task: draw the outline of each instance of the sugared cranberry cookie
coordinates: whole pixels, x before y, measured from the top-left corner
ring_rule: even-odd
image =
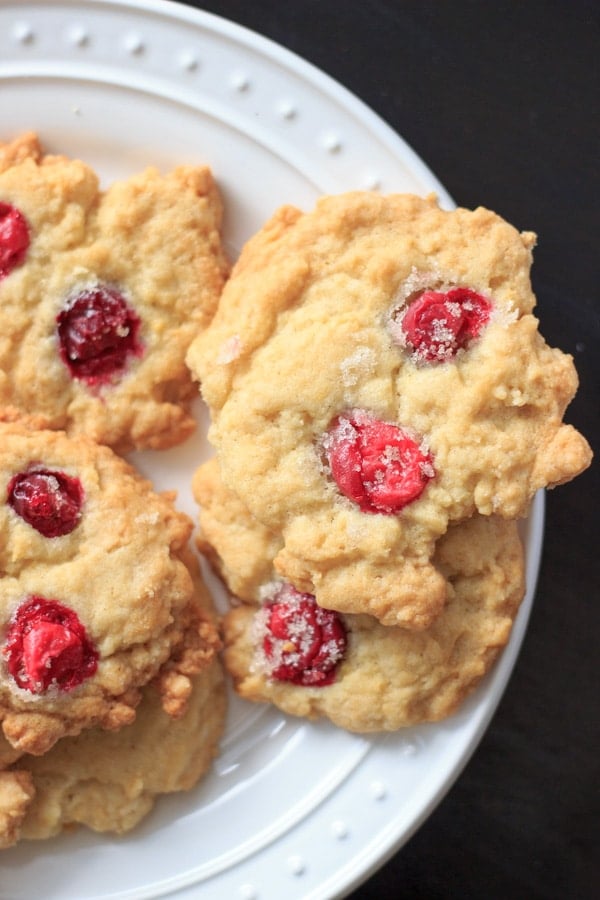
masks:
[[[429,628],[421,631],[385,626],[369,615],[345,615],[319,608],[314,598],[275,578],[272,566],[277,539],[253,518],[236,495],[222,484],[215,460],[198,469],[194,481],[195,494],[200,503],[201,549],[211,548],[210,558],[222,577],[244,603],[233,608],[224,618],[225,663],[239,695],[249,700],[273,703],[288,714],[312,718],[326,717],[340,727],[357,732],[386,731],[450,716],[485,674],[508,639],[524,590],[523,552],[515,521],[477,515],[449,529],[438,543],[434,561],[448,584],[448,600],[443,612]],[[256,554],[255,565],[248,566],[249,554]]]
[[[60,432],[35,429],[28,421],[0,421],[0,695],[0,725],[9,743],[18,750],[41,755],[59,738],[97,724],[105,728],[118,728],[134,719],[141,686],[155,678],[165,709],[172,715],[182,714],[189,691],[189,676],[202,666],[207,645],[214,654],[218,641],[214,627],[198,604],[199,588],[194,584],[189,553],[190,519],[175,509],[172,496],[156,494],[149,483],[109,449],[83,438],[73,439]]]
[[[201,673],[193,676],[191,695],[185,713],[175,721],[167,715],[161,705],[160,693],[152,686],[145,688],[135,722],[116,732],[89,729],[77,737],[63,738],[47,753],[40,757],[27,755],[0,774],[0,847],[10,847],[20,839],[41,839],[50,837],[75,824],[83,824],[97,831],[121,833],[128,831],[150,812],[158,795],[191,789],[209,768],[215,755],[224,725],[226,698],[222,668],[214,656]]]
[[[477,513],[511,518],[524,515],[535,490],[571,479],[589,464],[591,453],[586,441],[561,419],[578,383],[571,357],[547,346],[539,334],[529,276],[534,234],[519,232],[487,209],[442,211],[433,199],[359,193],[322,198],[310,214],[285,206],[246,245],[228,283],[211,327],[192,344],[187,357],[213,415],[210,436],[217,449],[224,479],[270,532],[283,534],[283,544],[274,562],[277,572],[302,592],[314,594],[323,607],[349,613],[369,612],[385,624],[427,628],[444,607],[447,582],[433,560],[436,542],[451,525]]]
[[[142,447],[162,448],[182,441],[195,426],[189,411],[193,390],[184,356],[193,337],[206,326],[213,315],[228,269],[220,241],[221,203],[210,171],[205,167],[183,166],[164,176],[152,168],[101,191],[97,175],[81,161],[43,154],[33,135],[27,135],[0,150],[0,405],[14,405],[29,413],[44,413],[51,427],[89,436],[120,451]]]

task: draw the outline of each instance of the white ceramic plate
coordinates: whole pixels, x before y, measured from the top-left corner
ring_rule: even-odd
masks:
[[[226,240],[232,256],[278,205],[288,201],[308,209],[319,194],[358,188],[438,193],[444,206],[453,204],[439,183],[407,145],[365,106],[329,78],[276,45],[216,17],[160,0],[56,2],[0,3],[0,117],[3,139],[29,129],[38,130],[48,150],[80,156],[97,168],[105,182],[134,173],[151,163],[165,170],[181,162],[209,162],[219,183],[226,203]],[[529,590],[508,646],[494,670],[456,716],[444,723],[368,739],[347,734],[328,725],[289,720],[278,712],[232,700],[227,733],[212,773],[192,793],[162,799],[141,827],[125,838],[97,836],[83,829],[50,841],[23,845],[0,856],[0,896],[12,900],[88,900],[202,896],[217,900],[314,900],[345,895],[405,842],[441,799],[471,755],[495,709],[514,665],[529,614],[539,561],[543,527],[543,497],[539,495],[526,526]],[[195,515],[188,484],[194,467],[207,456],[205,414],[198,403],[199,436],[172,452],[138,455],[136,461],[158,487],[178,488],[181,508]]]

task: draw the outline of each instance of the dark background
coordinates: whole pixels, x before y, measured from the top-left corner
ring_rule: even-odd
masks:
[[[582,383],[566,417],[600,450],[599,407],[600,298],[598,292],[599,17],[598,4],[565,0],[496,2],[360,0],[222,0],[192,4],[258,31],[308,59],[351,90],[397,130],[430,167],[459,205],[491,207],[520,229],[537,231],[539,240],[532,274],[542,332],[547,341],[574,355]],[[600,496],[597,464],[579,479],[548,494],[544,554],[533,613],[520,658],[496,716],[466,770],[430,818],[393,859],[352,894],[352,900],[434,900],[452,898],[487,900],[585,900],[600,897],[599,799],[598,652],[599,597],[597,511]]]

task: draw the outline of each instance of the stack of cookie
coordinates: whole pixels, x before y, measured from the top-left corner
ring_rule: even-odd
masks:
[[[126,831],[149,811],[157,794],[190,788],[210,768],[224,725],[226,689],[219,657],[220,641],[210,597],[201,580],[198,559],[190,548],[192,521],[176,509],[174,494],[160,494],[119,454],[134,448],[162,449],[187,438],[195,424],[188,407],[196,391],[184,360],[188,346],[213,316],[228,269],[219,238],[221,204],[208,168],[183,167],[164,177],[152,169],[102,192],[96,174],[83,162],[44,155],[34,134],[0,147],[0,846],[54,834],[70,823],[84,823],[97,830]]]
[[[45,154],[31,133],[0,148],[0,846],[56,833],[72,821],[119,833],[130,828],[149,810],[156,794],[191,787],[208,768],[224,726],[225,694],[219,649],[240,696],[359,732],[391,730],[448,716],[481,678],[507,640],[524,591],[524,561],[517,527],[536,491],[573,478],[590,463],[590,447],[562,418],[578,382],[570,357],[547,346],[538,331],[529,276],[533,240],[487,210],[444,212],[433,199],[358,193],[323,198],[311,214],[285,206],[247,243],[231,275],[220,241],[221,202],[208,168],[184,166],[165,176],[152,169],[101,191],[96,174],[84,162]],[[163,449],[185,440],[196,425],[190,409],[197,381],[210,409],[216,457],[197,469],[192,488],[200,508],[199,547],[220,573],[234,600],[219,632],[197,559],[189,547],[193,523],[121,457],[130,450]]]
[[[487,209],[442,211],[433,199],[358,193],[323,198],[310,214],[285,206],[244,246],[210,326],[193,341],[187,357],[211,412],[210,436],[218,457],[198,470],[193,487],[200,506],[201,545],[239,602],[224,619],[225,661],[241,697],[271,703],[296,716],[326,716],[341,727],[360,732],[390,730],[450,715],[483,675],[508,639],[524,590],[524,566],[518,526],[537,490],[570,480],[590,464],[591,452],[584,438],[562,420],[578,381],[571,357],[546,345],[538,330],[529,275],[535,235],[519,232]]]

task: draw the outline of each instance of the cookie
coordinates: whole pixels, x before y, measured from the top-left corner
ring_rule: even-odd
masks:
[[[214,460],[199,469],[194,480],[195,495],[200,502],[201,548],[211,547],[211,558],[221,576],[243,602],[224,616],[224,660],[238,694],[249,701],[272,703],[286,713],[311,719],[325,717],[341,728],[362,733],[395,730],[420,723],[440,720],[452,714],[487,672],[510,637],[512,625],[524,593],[524,559],[516,522],[495,516],[475,516],[450,528],[438,544],[434,561],[448,583],[448,599],[443,611],[428,629],[419,631],[383,626],[373,616],[341,614],[320,608],[313,597],[276,578],[272,565],[275,536],[253,518],[235,494],[223,485]],[[249,554],[256,554],[255,566],[247,565]]]
[[[373,615],[386,625],[427,629],[446,603],[446,580],[433,560],[437,542],[450,526],[475,514],[512,518],[524,515],[536,490],[572,479],[589,464],[591,452],[584,438],[561,420],[578,382],[571,357],[545,344],[532,311],[535,301],[529,278],[534,234],[519,232],[488,209],[442,211],[433,199],[359,192],[322,198],[310,214],[285,206],[245,246],[228,282],[212,325],[192,343],[187,357],[213,415],[209,436],[217,451],[225,482],[269,531],[284,536],[274,564],[278,574],[302,591],[317,595],[320,606],[345,613]]]
[[[0,149],[0,406],[15,406],[30,414],[43,413],[51,427],[90,437],[122,452],[135,448],[164,448],[183,441],[196,427],[189,408],[195,392],[185,362],[185,354],[193,337],[207,325],[214,313],[228,269],[220,238],[221,201],[210,170],[204,166],[181,166],[165,176],[152,168],[102,190],[96,173],[80,160],[44,155],[35,137],[29,134]]]
[[[173,495],[155,493],[150,483],[114,452],[82,437],[74,440],[63,433],[32,427],[31,421],[0,421],[0,724],[5,737],[15,750],[39,755],[47,751],[57,739],[95,725],[113,730],[133,721],[142,686],[156,678],[165,708],[172,715],[182,714],[189,691],[189,677],[217,650],[218,635],[208,616],[205,589],[195,581],[189,547],[192,520],[175,508]]]
[[[96,831],[121,834],[130,830],[150,812],[158,795],[191,789],[210,768],[224,727],[226,704],[225,684],[221,666],[214,657],[206,669],[192,678],[192,691],[185,714],[174,720],[162,709],[160,693],[152,686],[145,688],[135,722],[116,732],[89,729],[76,737],[62,739],[47,753],[40,757],[24,756],[10,769],[0,773],[0,847],[12,847],[18,840],[48,838],[75,824],[84,825]]]
[[[20,135],[12,141],[5,143],[0,143],[0,173],[11,167],[21,163],[28,159],[39,163],[43,156],[43,151],[36,132],[28,132]],[[2,237],[5,239],[6,235]]]
[[[273,579],[273,562],[282,546],[282,540],[252,517],[247,507],[237,494],[225,486],[217,459],[213,457],[196,469],[192,481],[192,493],[199,507],[199,528],[196,539],[199,551],[226,584],[233,596],[248,602],[260,602],[262,587]]]

